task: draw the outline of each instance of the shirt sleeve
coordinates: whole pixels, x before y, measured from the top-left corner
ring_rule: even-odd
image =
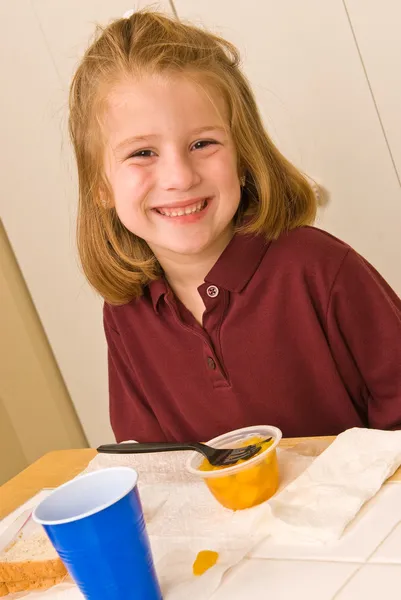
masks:
[[[347,254],[339,270],[331,292],[327,316],[329,342],[344,380],[352,367],[357,369],[366,389],[365,402],[369,427],[381,429],[401,429],[401,301],[395,293],[375,269],[357,253],[350,249]]]
[[[117,442],[132,440],[139,442],[160,441],[166,441],[166,437],[163,432],[154,413],[145,398],[139,381],[134,370],[133,363],[134,357],[128,357],[122,342],[121,336],[115,327],[109,312],[110,308],[105,305],[104,312],[104,327],[108,348],[109,407],[111,425]]]

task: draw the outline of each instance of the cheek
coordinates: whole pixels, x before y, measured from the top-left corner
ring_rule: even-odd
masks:
[[[239,187],[238,178],[236,160],[229,156],[220,156],[215,162],[212,168],[209,169],[209,177],[213,177],[215,180],[223,189],[231,192]]]
[[[151,177],[149,172],[145,169],[127,168],[116,177],[114,186],[115,200],[117,209],[125,210],[138,208],[143,202],[149,192],[151,185]]]

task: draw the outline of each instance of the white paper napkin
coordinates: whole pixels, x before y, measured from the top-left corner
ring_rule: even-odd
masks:
[[[186,472],[185,468],[188,452],[141,455],[115,455],[99,454],[93,459],[84,472],[88,472],[116,464],[130,466],[136,469],[139,475],[139,488],[156,568],[164,600],[200,600],[209,598],[218,587],[225,572],[240,561],[259,542],[266,536],[260,525],[263,513],[248,511],[233,512],[220,506],[210,493],[204,482]],[[310,465],[313,458],[284,450],[278,452],[279,456],[282,489]],[[218,563],[199,577],[194,576],[192,570],[198,551],[211,550],[219,553]]]
[[[331,446],[320,455],[306,471],[269,502],[273,518],[269,532],[279,543],[325,543],[339,539],[348,523],[354,518],[364,504],[378,492],[384,481],[392,475],[401,464],[401,431],[387,431],[353,428],[338,436]]]

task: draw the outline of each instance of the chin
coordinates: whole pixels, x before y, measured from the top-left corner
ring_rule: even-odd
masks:
[[[178,246],[172,246],[168,249],[176,254],[188,256],[195,256],[202,253],[208,246],[208,244],[195,244],[185,244]]]
[[[163,244],[164,248],[171,252],[178,254],[185,255],[196,255],[204,251],[213,243],[213,239],[208,235],[202,235],[196,236],[185,236],[185,238],[180,240],[176,238],[174,239],[168,240]]]

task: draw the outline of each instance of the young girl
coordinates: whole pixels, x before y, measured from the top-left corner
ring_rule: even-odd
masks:
[[[104,298],[104,326],[108,344],[111,423],[117,440],[158,441],[203,441],[232,429],[253,424],[275,424],[287,436],[333,435],[354,426],[388,429],[401,428],[401,301],[371,265],[347,245],[328,234],[310,226],[315,216],[315,197],[304,176],[280,154],[265,131],[249,85],[240,70],[237,50],[226,40],[152,12],[138,12],[105,28],[87,51],[72,82],[70,104],[70,129],[78,165],[80,193],[77,242],[87,279]]]

